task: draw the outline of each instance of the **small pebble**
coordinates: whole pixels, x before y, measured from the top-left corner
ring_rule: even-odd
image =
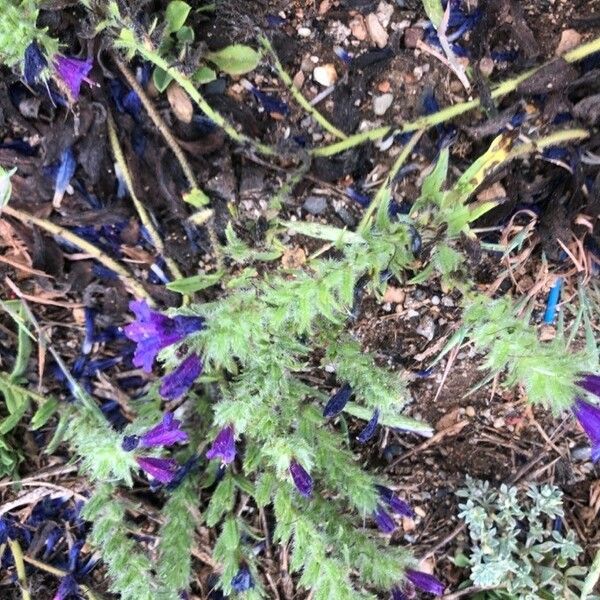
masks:
[[[479,63],[479,69],[482,75],[488,77],[492,74],[495,65],[494,60],[490,57],[483,57]]]
[[[505,425],[505,419],[502,417],[498,417],[500,418],[496,418],[493,422],[493,427],[496,429],[500,429],[504,427]]]
[[[326,87],[333,85],[337,81],[338,77],[337,73],[333,64],[327,64],[316,67],[313,72],[313,77],[316,82]]]
[[[412,49],[417,48],[419,42],[423,39],[424,35],[424,30],[419,27],[410,27],[405,30],[404,35],[404,44],[406,48]]]
[[[452,307],[454,306],[454,302],[452,298],[448,296],[443,296],[441,302],[443,306],[448,307]]]
[[[306,27],[300,27],[298,30],[298,35],[305,38],[310,37],[311,33],[312,33],[310,29]]]
[[[435,334],[435,324],[432,318],[426,315],[420,322],[415,332],[430,341],[432,340]]]
[[[581,43],[581,34],[574,29],[567,29],[562,31],[559,43],[556,49],[555,54],[557,57],[573,49]]]
[[[472,406],[467,406],[465,410],[466,415],[471,418],[475,417],[476,413],[475,408]]]
[[[325,198],[320,196],[309,196],[305,201],[303,205],[303,209],[315,216],[320,215],[326,211],[327,207],[327,202]]]
[[[373,97],[373,110],[376,116],[380,116],[384,115],[393,103],[394,97],[392,93],[388,93]]]
[[[375,13],[379,21],[384,28],[387,28],[389,24],[394,11],[394,6],[382,0],[378,5]]]
[[[437,295],[433,295],[431,299],[431,303],[435,306],[439,305],[440,303],[440,299]]]
[[[357,40],[363,41],[367,39],[368,34],[365,23],[364,19],[361,15],[357,15],[349,22],[349,26],[352,34]]]
[[[388,35],[375,14],[372,13],[366,16],[366,28],[370,38],[379,48],[383,48],[387,45],[388,39]]]

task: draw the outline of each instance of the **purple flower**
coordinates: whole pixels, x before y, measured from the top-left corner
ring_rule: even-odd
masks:
[[[308,498],[312,496],[313,488],[313,480],[307,471],[294,459],[292,459],[289,466],[289,471],[292,477],[294,484],[301,495]]]
[[[414,513],[409,504],[400,498],[390,489],[381,485],[374,485],[382,501],[386,503],[393,513],[410,518],[414,517]]]
[[[592,451],[591,456],[594,463],[600,459],[600,407],[592,404],[580,398],[576,398],[572,410],[584,430],[590,439],[592,446]]]
[[[71,147],[67,147],[61,154],[59,163],[55,175],[55,186],[53,200],[53,206],[60,206],[65,193],[68,189],[71,194],[73,190],[69,188],[71,180],[75,174],[77,163],[73,151]]]
[[[40,48],[35,41],[27,46],[24,55],[24,61],[23,72],[25,81],[29,85],[33,85],[36,83],[39,76],[43,70],[47,65],[47,61]]]
[[[178,470],[178,463],[173,459],[167,459],[151,457],[136,457],[136,461],[141,468],[154,478],[160,482],[166,484],[170,483],[173,479]]]
[[[577,385],[582,388],[588,392],[600,397],[600,376],[592,374],[586,374],[584,378],[577,382]]]
[[[179,442],[186,442],[188,439],[188,434],[180,429],[181,422],[173,417],[172,413],[167,412],[160,423],[141,436],[126,436],[123,441],[123,450],[130,451],[139,446],[147,448],[164,446],[165,447],[173,445]]]
[[[223,464],[230,464],[235,459],[236,451],[234,433],[234,429],[232,425],[228,425],[222,429],[217,435],[210,449],[207,451],[206,456],[209,459],[220,458]]]
[[[408,597],[401,588],[397,587],[393,588],[392,588],[391,592],[392,600],[408,600]]]
[[[133,359],[133,365],[141,367],[147,372],[151,372],[154,360],[159,351],[166,347],[181,341],[189,334],[202,329],[205,320],[201,317],[179,316],[171,318],[151,310],[145,300],[132,301],[129,306],[136,316],[136,320],[124,328],[125,335],[138,344]]]
[[[53,63],[60,87],[64,90],[72,101],[77,100],[80,94],[81,83],[84,81],[91,83],[87,76],[92,68],[92,59],[81,60],[56,54],[53,59]]]
[[[160,393],[163,398],[174,400],[185,394],[191,387],[202,371],[203,365],[201,360],[196,353],[192,353],[173,371],[164,376],[161,381]]]
[[[247,566],[242,566],[238,571],[236,575],[232,578],[231,582],[231,586],[234,591],[238,593],[244,592],[253,587],[254,587],[254,583],[252,579],[251,574]]]
[[[445,588],[444,584],[435,577],[434,576],[424,572],[411,569],[406,569],[406,578],[417,588],[423,591],[436,595],[442,595]]]
[[[68,575],[62,579],[58,589],[52,600],[65,600],[72,596],[77,597],[78,593],[78,585],[75,579],[72,575]]]
[[[379,529],[382,533],[389,534],[393,533],[396,529],[396,525],[392,517],[380,506],[373,512],[373,517],[376,522]]]
[[[365,443],[372,438],[376,431],[379,419],[379,410],[375,409],[372,416],[370,420],[367,424],[363,429],[357,438],[360,443]]]
[[[337,392],[331,396],[326,405],[323,412],[323,416],[326,418],[333,417],[341,413],[350,398],[352,394],[352,389],[349,384],[344,384]]]

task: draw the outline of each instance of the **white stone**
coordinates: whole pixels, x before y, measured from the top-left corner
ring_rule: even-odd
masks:
[[[375,115],[380,116],[384,115],[393,103],[394,97],[392,93],[386,93],[373,97],[373,110]]]
[[[333,64],[327,64],[316,67],[313,72],[313,79],[318,83],[326,87],[328,87],[336,83],[338,77],[337,73]]]

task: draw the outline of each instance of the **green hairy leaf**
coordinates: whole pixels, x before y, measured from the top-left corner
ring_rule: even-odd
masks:
[[[230,75],[243,75],[255,69],[261,59],[261,55],[249,46],[239,44],[235,44],[214,52],[210,52],[206,54],[206,58],[221,70]]]

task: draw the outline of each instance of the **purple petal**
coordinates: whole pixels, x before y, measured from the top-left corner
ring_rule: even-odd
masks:
[[[228,425],[222,429],[217,435],[211,447],[206,454],[206,458],[211,459],[220,458],[223,464],[230,464],[235,459],[236,453],[234,434],[234,429],[232,425]]]
[[[158,353],[164,348],[179,342],[189,334],[202,329],[205,320],[200,317],[194,317],[180,316],[171,318],[151,310],[146,301],[132,301],[129,306],[136,316],[136,320],[124,328],[124,332],[127,337],[137,343],[132,363],[137,367],[141,367],[147,372],[151,372],[153,363]]]
[[[25,81],[29,85],[33,85],[36,83],[39,76],[48,63],[45,57],[36,42],[33,42],[27,46],[24,55],[24,59],[23,72]]]
[[[155,479],[162,483],[168,484],[172,481],[178,469],[178,463],[173,459],[167,459],[151,457],[136,457],[136,461],[141,468]]]
[[[173,417],[172,413],[167,412],[164,416],[162,422],[150,430],[140,437],[140,446],[145,447],[170,446],[179,442],[186,442],[188,439],[188,434],[180,429],[181,422]]]
[[[344,384],[337,392],[331,396],[326,405],[323,412],[323,417],[328,418],[333,417],[341,413],[352,395],[352,389],[349,384]]]
[[[54,206],[59,205],[70,184],[72,177],[74,176],[77,164],[72,148],[68,147],[61,153],[60,162],[55,177],[55,185],[53,201]]]
[[[254,587],[254,583],[252,579],[251,574],[248,568],[244,566],[240,568],[236,575],[232,578],[231,582],[231,586],[234,591],[238,593],[244,592],[253,587]]]
[[[68,93],[71,100],[77,100],[79,96],[81,85],[83,81],[88,81],[87,76],[92,68],[92,59],[81,60],[60,55],[54,55],[53,62],[55,71],[62,85]]]
[[[78,592],[78,586],[76,581],[72,575],[68,575],[62,579],[58,589],[52,600],[65,600],[72,596],[76,596]]]
[[[396,588],[392,588],[391,592],[392,600],[408,600],[408,597],[402,589],[398,587],[394,587]]]
[[[309,473],[294,459],[290,462],[289,471],[295,485],[300,494],[305,497],[311,497],[313,490],[313,481]]]
[[[576,383],[577,385],[590,393],[600,397],[600,376],[592,374],[586,374],[584,378]]]
[[[446,586],[434,576],[424,572],[411,569],[406,569],[406,577],[414,586],[423,591],[436,595],[442,595]]]
[[[390,489],[384,486],[375,485],[381,499],[386,503],[393,513],[410,518],[414,517],[414,513],[409,504],[400,498]]]
[[[161,381],[160,393],[163,398],[170,399],[176,399],[184,395],[191,387],[195,381],[201,374],[203,366],[201,359],[195,354],[190,354],[174,371],[164,376]]]
[[[360,443],[365,443],[372,438],[376,431],[379,419],[379,410],[376,408],[370,420],[360,433],[357,439]]]
[[[577,397],[572,410],[584,430],[590,439],[592,446],[592,461],[597,462],[600,458],[600,408]]]
[[[375,520],[379,529],[382,533],[389,534],[393,533],[396,528],[396,524],[393,518],[380,506],[373,512],[373,517]]]

